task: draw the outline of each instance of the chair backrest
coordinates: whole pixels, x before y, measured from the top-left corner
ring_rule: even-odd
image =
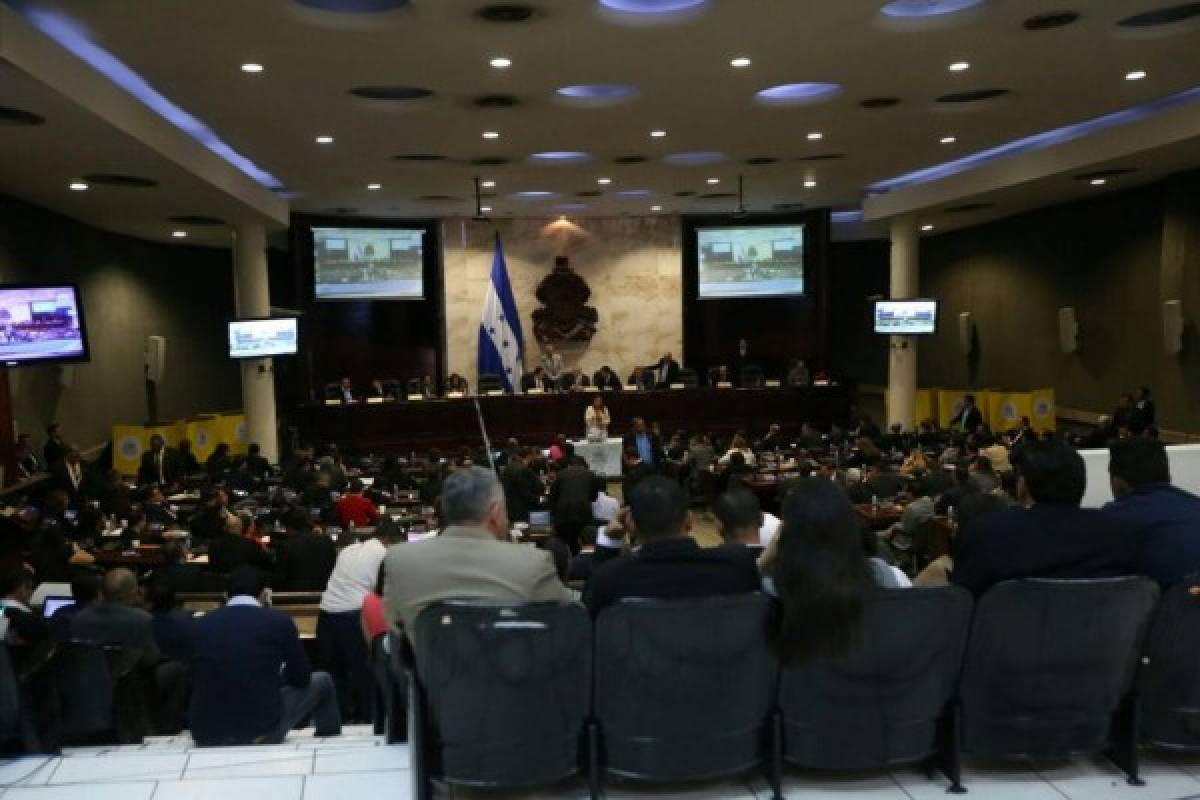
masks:
[[[503,384],[499,375],[486,373],[479,376],[478,387],[480,393],[491,391],[499,390],[503,389]]]
[[[1145,653],[1147,663],[1140,674],[1138,688],[1141,730],[1144,740],[1156,745],[1175,748],[1200,749],[1200,626],[1200,598],[1188,593],[1193,581],[1174,585],[1166,591],[1151,627]]]
[[[414,645],[418,681],[423,692],[426,724],[419,735],[425,737],[424,751],[433,757],[430,774],[452,784],[515,788],[553,782],[576,773],[579,762],[579,743],[588,708],[591,657],[590,622],[582,606],[545,604],[500,604],[483,601],[453,601],[434,604],[422,612],[416,621]]]
[[[1089,580],[1009,580],[990,589],[978,602],[969,640],[960,689],[962,708],[962,742],[965,752],[986,756],[1058,758],[1103,749],[1109,741],[1112,716],[1129,691],[1158,592],[1157,585],[1145,578],[1126,577]]]
[[[628,600],[604,609],[596,621],[594,672],[594,715],[601,725],[606,772],[627,777],[666,781],[697,780],[744,771],[762,762],[763,744],[776,698],[778,667],[771,648],[772,604],[763,594],[748,594],[682,601]]]
[[[398,398],[401,394],[401,388],[402,384],[399,379],[392,378],[381,381],[381,386],[385,397]]]
[[[8,646],[0,647],[0,741],[6,741],[15,737],[18,731],[20,709],[19,692],[17,680],[9,655]]]
[[[752,365],[741,368],[740,379],[742,387],[758,388],[762,386],[764,381],[764,373],[761,367]]]
[[[109,657],[102,645],[86,642],[72,641],[59,644],[44,669],[48,687],[53,699],[57,724],[54,739],[68,741],[86,739],[114,728],[114,693],[115,683],[109,668]]]
[[[681,368],[678,375],[678,382],[689,388],[695,388],[698,384],[698,376],[696,370],[691,368]]]
[[[422,393],[422,381],[418,378],[410,378],[405,382],[406,394],[418,394]]]
[[[784,726],[784,756],[802,767],[825,769],[873,769],[920,761],[937,751],[938,720],[955,694],[970,622],[972,597],[960,587],[879,590],[872,593],[863,608],[858,641],[849,654],[837,659],[820,659],[783,669],[779,696]]]

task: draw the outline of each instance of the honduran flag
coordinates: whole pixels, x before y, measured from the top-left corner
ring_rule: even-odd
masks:
[[[519,394],[523,370],[524,347],[521,325],[506,267],[499,232],[496,236],[494,257],[479,330],[478,357],[478,375],[492,374],[500,376],[506,391]]]

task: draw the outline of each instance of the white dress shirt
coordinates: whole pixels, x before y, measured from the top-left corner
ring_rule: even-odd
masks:
[[[371,539],[345,547],[338,556],[334,568],[320,602],[320,610],[329,613],[341,613],[361,610],[365,596],[375,590],[381,565],[386,554],[386,547],[377,539]]]
[[[614,521],[620,509],[620,502],[615,498],[610,496],[604,492],[600,492],[592,504],[592,514],[594,519],[602,521],[607,524]]]

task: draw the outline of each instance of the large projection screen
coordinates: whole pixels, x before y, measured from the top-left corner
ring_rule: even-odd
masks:
[[[423,278],[423,229],[386,229],[313,227],[315,298],[319,300],[422,299],[424,295]]]
[[[777,226],[736,226],[697,229],[698,279],[698,297],[702,299],[798,296],[805,293],[805,229],[803,225],[781,225]]]

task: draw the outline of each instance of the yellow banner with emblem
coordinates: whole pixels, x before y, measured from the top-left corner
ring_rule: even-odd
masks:
[[[153,426],[137,425],[114,425],[112,431],[114,468],[124,475],[136,475],[142,454],[149,450],[151,436],[161,434],[169,447],[176,447],[184,437],[191,441],[194,454],[202,464],[220,442],[229,443],[231,454],[246,454],[248,445],[244,413],[226,413]]]

